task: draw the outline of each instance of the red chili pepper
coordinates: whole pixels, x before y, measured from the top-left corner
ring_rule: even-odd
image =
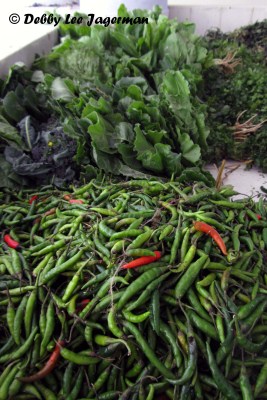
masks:
[[[38,197],[39,196],[36,195],[32,196],[29,200],[29,204],[30,204],[34,203],[32,202],[38,199]]]
[[[64,199],[68,201],[71,200],[71,196],[66,194],[66,195],[63,196],[63,200]]]
[[[81,301],[78,305],[76,311],[76,313],[82,311],[91,300],[89,299],[85,299]]]
[[[27,383],[36,381],[45,377],[54,369],[58,360],[60,356],[60,352],[61,348],[64,344],[64,341],[60,341],[58,342],[57,342],[54,350],[53,351],[44,367],[39,371],[37,373],[27,377],[23,377],[17,378],[21,381]]]
[[[11,237],[9,234],[5,234],[4,236],[4,240],[7,245],[11,248],[15,249],[19,249],[20,247],[20,243],[13,239]]]
[[[256,214],[258,220],[261,220],[262,218],[263,217],[259,214]]]
[[[69,202],[71,204],[82,204],[85,202],[83,200],[79,199],[70,199]]]
[[[222,238],[218,232],[211,226],[203,222],[199,221],[195,221],[194,224],[194,226],[197,231],[200,231],[207,234],[212,237],[212,238],[216,243],[224,255],[228,255],[227,250],[225,244]]]
[[[137,267],[145,265],[153,262],[157,260],[161,257],[161,252],[157,251],[154,251],[155,256],[143,256],[136,259],[122,266],[121,269],[128,269]]]

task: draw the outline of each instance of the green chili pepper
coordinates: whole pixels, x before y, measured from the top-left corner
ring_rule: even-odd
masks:
[[[209,344],[207,341],[206,345],[208,360],[208,364],[210,368],[213,378],[218,388],[226,398],[230,400],[235,399],[240,399],[239,395],[233,387],[226,379],[220,370],[217,365],[211,349]]]
[[[164,337],[169,344],[172,350],[177,368],[179,368],[182,364],[182,357],[180,349],[176,340],[175,336],[172,332],[169,326],[167,325],[162,321],[160,321],[159,326],[159,330],[160,334]],[[196,351],[194,351],[195,359],[196,362]],[[190,338],[189,341],[191,340]]]
[[[166,225],[163,229],[161,233],[160,232],[159,241],[161,241],[167,237],[171,234],[173,230],[173,226],[171,225]]]
[[[164,366],[150,347],[149,345],[143,337],[140,332],[135,326],[135,325],[128,321],[124,321],[123,324],[126,329],[132,334],[133,334],[135,338],[139,344],[142,350],[151,363],[156,367],[159,372],[169,379],[174,379],[174,376],[171,371]]]
[[[80,250],[71,258],[64,262],[60,265],[56,266],[46,273],[42,279],[40,279],[40,285],[42,285],[48,282],[52,279],[56,277],[61,273],[70,268],[78,262],[84,253],[88,248],[89,247],[85,247]]]
[[[124,309],[122,312],[122,313],[126,320],[131,322],[134,323],[140,323],[146,320],[150,315],[150,311],[147,311],[141,314],[134,314],[130,311]]]
[[[115,231],[107,226],[106,226],[104,221],[102,220],[99,224],[98,226],[99,232],[105,236],[105,237],[110,238],[115,234]]]
[[[177,283],[175,289],[175,297],[179,299],[184,296],[184,295],[197,277],[200,271],[204,266],[208,260],[208,256],[202,256],[196,261],[192,264],[189,267],[178,282]]]
[[[31,293],[27,301],[24,318],[24,322],[25,328],[26,337],[28,337],[30,333],[32,324],[32,320],[34,312],[36,307],[37,294],[37,290],[35,287]]]
[[[267,379],[267,362],[265,363],[264,363],[257,378],[254,391],[254,397],[256,398],[260,394],[264,387],[266,383]]]
[[[248,375],[246,369],[245,365],[243,364],[240,371],[239,384],[240,382],[240,389],[244,400],[248,400],[253,399],[253,395],[251,386]]]
[[[30,335],[25,341],[20,348],[19,348],[13,352],[2,356],[0,358],[0,363],[4,363],[7,361],[13,361],[20,358],[28,351],[31,346],[38,329],[36,326],[32,331]]]
[[[54,330],[55,326],[55,311],[53,301],[52,299],[49,303],[46,314],[46,326],[44,331],[43,338],[41,344],[40,351],[40,355],[41,357],[45,354],[46,348],[50,340]]]
[[[136,249],[141,248],[143,244],[147,242],[151,236],[152,232],[149,228],[146,232],[142,233],[136,237],[136,238],[127,248],[127,250],[132,249]]]
[[[13,381],[14,383],[15,376],[18,374],[20,365],[18,364],[14,366],[13,367],[10,371],[9,369],[8,372],[5,378],[1,384],[0,398],[1,400],[5,400],[9,398],[9,390],[12,384]]]
[[[212,324],[207,321],[200,318],[197,314],[190,310],[188,313],[187,313],[191,323],[197,328],[203,332],[208,336],[216,340],[218,340],[218,334],[216,330]]]
[[[145,287],[153,280],[157,278],[161,275],[166,271],[166,268],[162,267],[155,267],[157,268],[152,268],[145,272],[129,285],[120,299],[117,305],[117,309],[119,310],[123,308],[130,299],[137,293]]]
[[[106,346],[110,344],[122,343],[126,348],[128,352],[128,356],[132,355],[131,354],[131,349],[127,342],[125,340],[118,338],[114,338],[103,335],[97,334],[99,335],[95,335],[94,340],[98,345],[102,346]]]
[[[21,335],[22,325],[24,314],[26,307],[27,302],[27,298],[25,295],[22,299],[20,304],[16,312],[16,314],[14,320],[14,327],[13,334],[14,340],[17,345],[20,345],[21,341]]]
[[[31,255],[34,256],[38,256],[38,257],[55,251],[61,248],[66,244],[73,238],[71,237],[67,237],[64,239],[58,240],[57,242],[51,245],[49,245],[45,247],[38,251],[33,252]]]
[[[170,264],[173,265],[175,262],[177,258],[178,249],[180,242],[182,238],[181,224],[181,217],[179,217],[179,220],[176,228],[174,240],[172,245],[171,250]]]
[[[76,353],[64,347],[62,347],[60,353],[63,358],[75,364],[80,365],[86,365],[95,364],[101,361],[100,360],[100,359],[96,357],[89,356],[82,354]]]
[[[239,320],[244,319],[250,316],[253,310],[254,311],[259,304],[265,300],[265,296],[259,296],[247,304],[244,305],[239,308],[236,315]]]

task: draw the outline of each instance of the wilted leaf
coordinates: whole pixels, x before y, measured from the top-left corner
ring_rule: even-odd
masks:
[[[68,102],[72,100],[74,96],[62,78],[57,77],[57,78],[54,79],[51,87],[52,97],[56,100],[60,100],[66,102]]]

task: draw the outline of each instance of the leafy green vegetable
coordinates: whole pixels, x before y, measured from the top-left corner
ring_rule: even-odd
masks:
[[[186,168],[195,168],[200,171],[202,164],[202,150],[206,148],[206,139],[209,132],[205,124],[206,107],[198,96],[198,88],[202,82],[203,70],[210,57],[200,38],[194,34],[194,25],[190,23],[180,23],[161,15],[159,7],[155,7],[153,11],[137,10],[130,12],[122,5],[117,12],[120,17],[148,17],[149,24],[116,24],[107,28],[100,25],[86,26],[60,25],[61,41],[50,54],[36,60],[31,71],[16,68],[3,86],[3,118],[15,128],[19,124],[13,142],[9,141],[4,153],[16,172],[29,178],[69,180],[95,173],[95,167],[110,173],[141,177],[154,175],[160,177],[172,176],[177,179]],[[56,123],[46,129],[42,123],[50,118]],[[54,143],[52,133],[57,142],[62,141],[62,150],[55,144],[49,147],[48,142]],[[6,133],[0,136],[7,142]],[[37,157],[36,148],[40,150]]]
[[[23,106],[21,106],[15,93],[16,92],[11,91],[7,93],[7,94],[3,100],[3,108],[6,115],[12,120],[16,122],[20,122],[19,121],[26,116],[26,111]]]
[[[27,184],[27,180],[16,174],[13,169],[11,164],[7,162],[4,156],[0,154],[0,188],[7,188],[14,189],[22,187],[22,186]]]
[[[207,69],[204,75],[202,96],[208,106],[208,115],[207,122],[211,132],[208,138],[208,149],[204,156],[207,161],[212,162],[225,158],[230,158],[238,160],[251,160],[266,173],[267,171],[267,162],[266,158],[267,150],[267,123],[262,124],[256,131],[250,130],[248,125],[243,126],[243,134],[234,136],[234,131],[238,132],[237,123],[243,124],[251,118],[253,126],[267,120],[267,65],[266,61],[267,47],[266,35],[267,31],[267,19],[249,26],[241,28],[229,34],[223,34],[219,31],[212,31],[207,34],[204,43],[216,59],[223,59],[229,54],[235,55],[234,60],[239,59],[239,63],[230,74],[220,66]]]
[[[4,142],[6,142],[14,147],[19,149],[24,147],[24,145],[23,141],[16,128],[11,125],[3,116],[4,115],[0,115],[0,139]]]

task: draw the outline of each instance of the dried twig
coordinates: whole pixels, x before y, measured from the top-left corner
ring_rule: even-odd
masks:
[[[223,181],[222,177],[223,171],[224,173],[225,163],[227,161],[223,160],[220,167],[218,171],[218,174],[216,180],[216,185],[215,185],[218,190],[220,189]]]
[[[230,128],[234,131],[233,133],[235,141],[239,142],[243,142],[248,136],[257,132],[267,120],[265,120],[257,124],[253,124],[253,120],[257,117],[257,114],[255,114],[246,121],[242,123],[240,123],[240,119],[242,115],[247,111],[245,110],[238,114],[235,125]]]
[[[216,65],[220,65],[225,73],[231,74],[235,72],[235,68],[242,63],[240,58],[234,59],[236,54],[236,52],[229,52],[224,59],[214,59],[215,66]]]
[[[229,168],[228,172],[226,172],[223,179],[225,179],[232,173],[239,168],[242,164],[240,162],[239,164],[233,165],[233,166]]]

